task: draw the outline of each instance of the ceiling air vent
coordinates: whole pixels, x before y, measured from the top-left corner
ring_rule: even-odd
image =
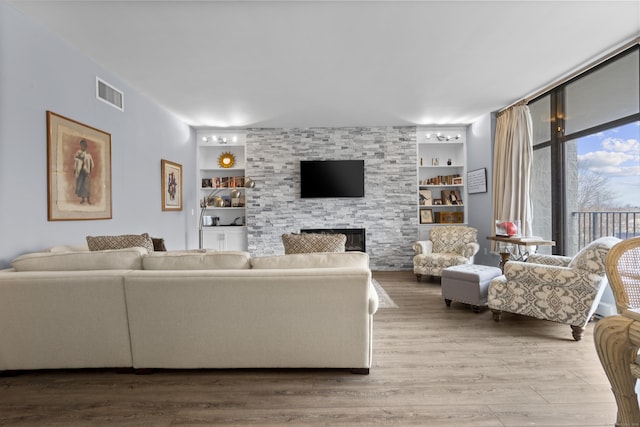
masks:
[[[98,77],[96,77],[96,95],[98,99],[124,112],[124,97],[123,93]]]

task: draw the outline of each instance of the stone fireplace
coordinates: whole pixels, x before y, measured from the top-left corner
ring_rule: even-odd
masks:
[[[303,233],[334,234],[344,234],[346,237],[345,251],[357,251],[366,252],[365,236],[366,234],[364,228],[350,228],[348,229],[301,229],[300,232]]]

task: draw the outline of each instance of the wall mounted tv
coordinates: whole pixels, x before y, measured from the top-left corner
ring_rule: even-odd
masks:
[[[301,198],[323,198],[346,197],[364,197],[364,160],[302,160],[300,164],[301,194]]]

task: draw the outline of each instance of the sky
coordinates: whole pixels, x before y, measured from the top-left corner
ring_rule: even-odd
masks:
[[[640,122],[634,122],[623,126],[578,139],[578,161],[583,162],[592,172],[605,175],[611,185],[611,207],[635,207],[640,208]]]

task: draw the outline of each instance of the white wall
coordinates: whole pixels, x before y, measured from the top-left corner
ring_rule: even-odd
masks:
[[[179,249],[197,245],[195,231],[187,223],[192,224],[191,210],[195,207],[195,191],[191,179],[195,165],[195,134],[191,128],[69,45],[5,3],[0,1],[0,181],[0,268],[6,267],[16,255],[58,244],[76,244],[84,242],[86,235],[149,233],[153,236],[164,237],[168,248]],[[47,178],[46,113],[47,109],[112,134],[112,219],[93,221],[47,221]],[[162,158],[182,164],[187,183],[182,212],[161,212],[160,162]],[[95,76],[99,76],[125,93],[125,113],[95,99]]]

